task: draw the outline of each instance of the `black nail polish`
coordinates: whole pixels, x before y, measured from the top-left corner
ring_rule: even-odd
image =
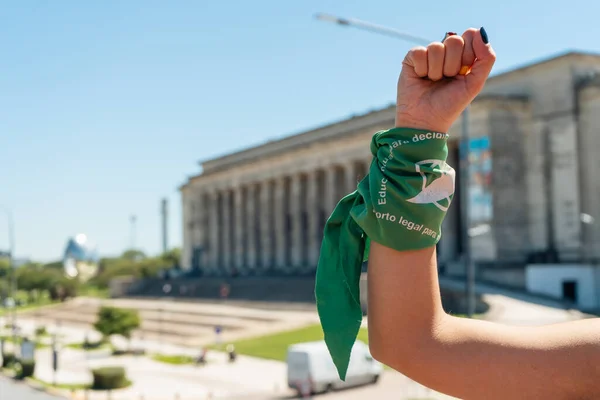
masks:
[[[489,41],[487,33],[483,26],[482,28],[481,26],[480,30],[480,34],[484,43],[487,44],[489,43]]]

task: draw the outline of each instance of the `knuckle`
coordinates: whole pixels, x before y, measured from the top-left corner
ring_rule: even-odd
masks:
[[[413,48],[408,53],[414,57],[419,57],[426,56],[427,52],[427,48],[426,48],[422,46],[418,46]]]
[[[452,36],[445,40],[444,45],[447,47],[460,47],[464,46],[464,40],[462,37],[458,36]]]
[[[428,51],[430,51],[439,52],[444,50],[444,44],[440,42],[434,42],[428,45]]]

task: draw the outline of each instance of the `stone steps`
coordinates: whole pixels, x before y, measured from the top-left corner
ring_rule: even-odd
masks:
[[[104,300],[80,298],[49,308],[36,310],[35,312],[23,313],[23,317],[31,317],[39,324],[43,324],[50,328],[57,325],[85,330],[93,330],[99,308],[104,304],[114,306],[139,310],[142,322],[140,329],[133,333],[135,338],[154,339],[182,346],[198,346],[214,343],[216,338],[215,326],[223,327],[221,337],[224,342],[295,328],[316,322],[316,314],[312,312],[293,310],[285,311],[234,306],[226,304],[202,303],[198,302],[192,303],[165,300],[111,299]]]
[[[202,328],[213,330],[215,326],[220,326],[224,329],[231,330],[241,329],[248,324],[248,320],[242,317],[219,316],[204,317],[196,315],[190,315],[175,313],[168,311],[153,310],[140,312],[140,317],[142,321],[142,326],[147,328],[162,324],[167,324],[178,329],[184,329],[189,326],[195,329]],[[73,308],[65,310],[58,309],[42,315],[47,319],[66,321],[79,321],[91,325],[96,321],[98,308],[92,309],[80,308],[74,309]],[[274,320],[269,321],[274,323]]]

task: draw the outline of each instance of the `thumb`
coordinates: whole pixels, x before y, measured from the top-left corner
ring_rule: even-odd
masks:
[[[472,49],[476,59],[471,68],[470,72],[466,77],[469,88],[469,90],[474,97],[482,90],[486,80],[491,72],[496,59],[496,55],[495,52],[489,43],[488,34],[482,26],[477,34],[474,35],[472,43]]]

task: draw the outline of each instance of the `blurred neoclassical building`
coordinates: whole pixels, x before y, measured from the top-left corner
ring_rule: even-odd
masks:
[[[473,103],[469,114],[470,150],[469,204],[471,212],[470,226],[484,227],[471,237],[473,254],[482,278],[523,287],[526,264],[592,261],[600,258],[600,126],[600,55],[571,52],[493,76],[489,79],[483,92]],[[395,107],[391,106],[201,163],[201,173],[188,179],[181,189],[183,208],[183,266],[206,275],[311,275],[316,268],[324,222],[339,199],[353,189],[366,172],[371,159],[369,144],[374,131],[393,127]],[[463,243],[459,206],[463,200],[458,190],[443,227],[443,236],[438,248],[440,265],[447,274],[460,274]],[[451,130],[449,163],[458,170],[459,141],[462,121],[458,120]]]

